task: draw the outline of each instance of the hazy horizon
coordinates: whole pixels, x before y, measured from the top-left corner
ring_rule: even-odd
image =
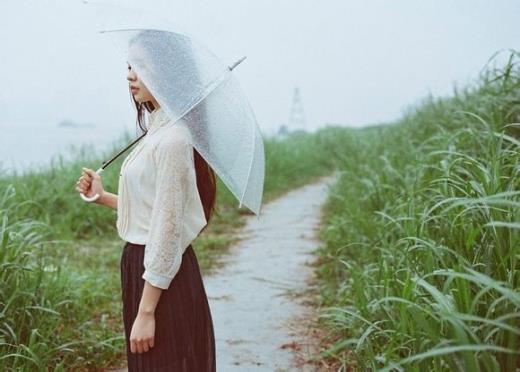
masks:
[[[312,131],[328,123],[354,127],[394,121],[400,117],[404,109],[428,95],[449,95],[455,83],[462,86],[472,82],[492,54],[500,49],[519,48],[517,17],[520,13],[520,1],[411,1],[386,2],[381,0],[367,2],[333,1],[318,4],[310,0],[277,2],[273,0],[258,2],[223,0],[218,2],[157,0],[146,2],[127,1],[134,7],[146,7],[193,34],[224,61],[230,64],[242,56],[248,56],[235,72],[255,112],[262,133],[269,135],[288,121],[294,86],[300,87],[308,129]],[[135,112],[127,89],[126,62],[104,46],[81,0],[27,1],[4,0],[0,5],[4,19],[0,26],[3,37],[0,102],[3,113],[0,124],[4,131],[11,127],[45,129],[65,120],[102,126],[104,135],[114,137],[123,130],[135,130]]]

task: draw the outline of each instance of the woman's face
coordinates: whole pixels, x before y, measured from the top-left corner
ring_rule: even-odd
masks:
[[[139,78],[137,74],[131,68],[130,64],[128,64],[128,70],[127,79],[129,82],[129,87],[134,98],[138,102],[143,103],[149,101],[155,102],[154,98],[148,89],[144,84]]]

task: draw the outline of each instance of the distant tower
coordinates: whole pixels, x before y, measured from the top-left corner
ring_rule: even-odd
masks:
[[[300,89],[296,86],[294,89],[292,105],[289,118],[288,126],[290,130],[305,130],[306,122],[303,105],[300,93]]]

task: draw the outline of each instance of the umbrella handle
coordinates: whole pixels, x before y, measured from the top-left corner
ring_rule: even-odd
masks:
[[[91,197],[87,197],[84,193],[80,193],[81,198],[85,201],[90,203],[96,200],[101,196],[99,195],[101,194],[97,193]],[[102,173],[104,169],[103,168],[99,168],[96,172],[97,174],[101,174]]]

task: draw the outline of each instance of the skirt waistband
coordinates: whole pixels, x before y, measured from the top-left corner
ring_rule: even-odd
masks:
[[[126,240],[124,247],[129,246],[145,247],[145,244],[140,244],[134,243],[127,241]]]

